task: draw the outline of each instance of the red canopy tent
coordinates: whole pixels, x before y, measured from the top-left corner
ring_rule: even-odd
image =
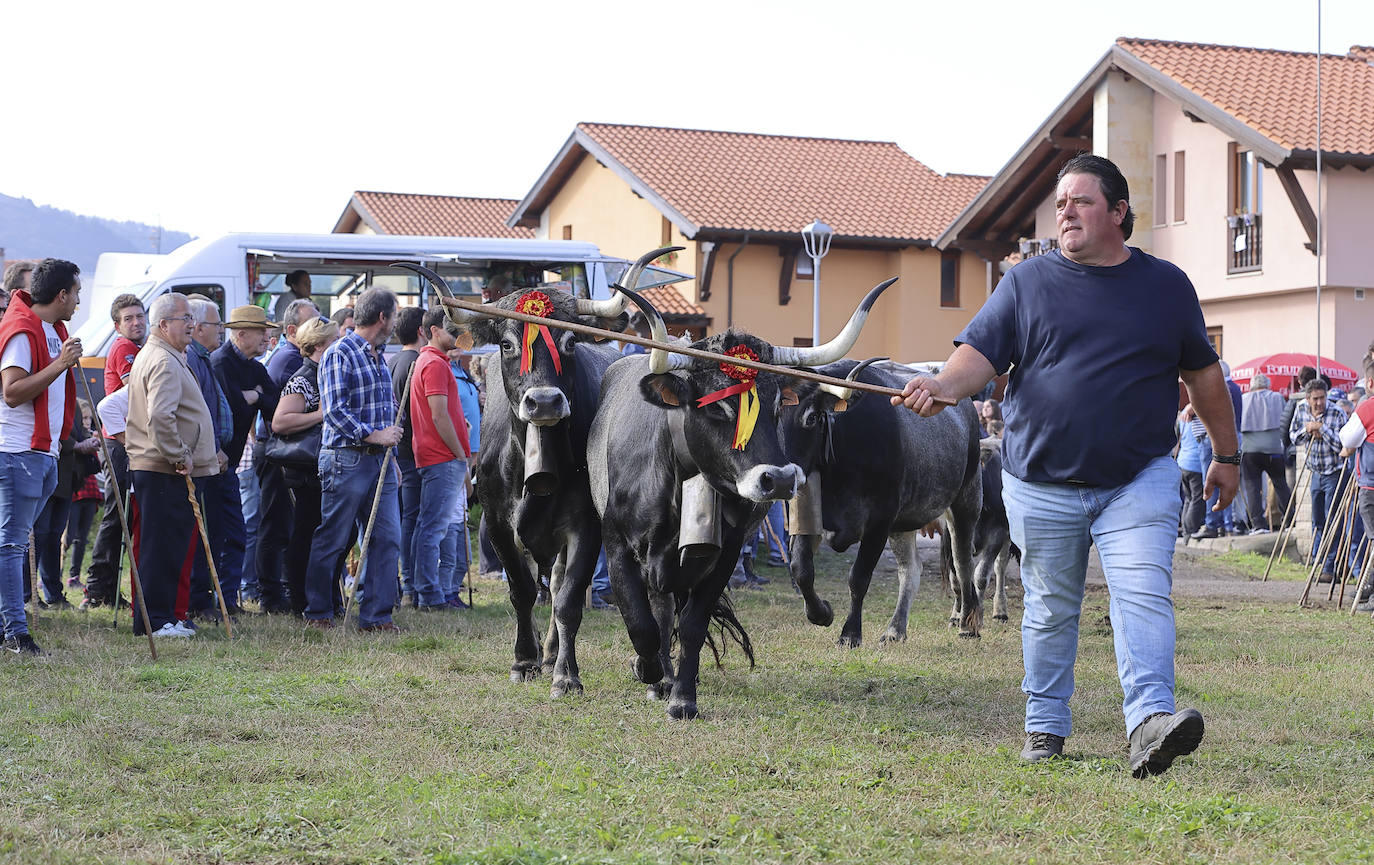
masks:
[[[1296,383],[1296,377],[1303,366],[1317,367],[1317,355],[1304,353],[1287,352],[1260,356],[1232,369],[1232,380],[1243,387],[1247,387],[1252,377],[1259,372],[1269,377],[1272,390],[1286,397],[1291,393]],[[1320,364],[1320,372],[1328,377],[1334,387],[1347,388],[1354,386],[1361,376],[1348,367],[1333,360],[1323,357]]]

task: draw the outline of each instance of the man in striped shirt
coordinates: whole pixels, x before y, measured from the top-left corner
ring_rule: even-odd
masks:
[[[1344,463],[1339,453],[1341,449],[1340,431],[1348,419],[1344,411],[1328,403],[1328,384],[1318,376],[1306,385],[1304,400],[1298,404],[1290,426],[1290,437],[1293,444],[1307,444],[1306,466],[1311,473],[1310,491],[1313,529],[1312,557],[1319,553],[1328,515],[1334,511],[1339,492],[1338,485]],[[1333,580],[1338,544],[1332,543],[1322,567],[1320,582],[1328,583]]]
[[[375,286],[359,296],[355,309],[355,329],[332,345],[321,359],[318,378],[324,426],[319,464],[322,491],[321,522],[314,535],[306,574],[307,624],[320,629],[333,628],[333,581],[338,562],[345,553],[351,527],[356,523],[360,537],[364,537],[379,479],[383,488],[361,577],[363,600],[358,614],[361,631],[398,631],[391,618],[396,596],[400,541],[400,521],[397,492],[398,476],[394,462],[381,479],[385,452],[400,441],[402,429],[395,424],[396,402],[382,350],[394,331],[398,304],[393,292]]]

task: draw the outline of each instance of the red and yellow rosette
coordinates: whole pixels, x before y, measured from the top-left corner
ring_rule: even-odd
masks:
[[[700,398],[696,403],[699,408],[736,395],[740,398],[733,448],[739,450],[744,448],[751,437],[759,414],[759,399],[756,388],[757,370],[721,361],[719,368],[726,376],[738,380],[738,384],[722,389]],[[725,350],[726,355],[757,361],[760,357],[751,349],[741,344]]]
[[[525,323],[522,344],[521,364],[519,370],[520,374],[527,374],[532,366],[532,348],[537,338],[541,336],[550,352],[556,373],[561,375],[561,359],[548,327],[541,324]],[[550,317],[554,311],[553,303],[547,294],[537,291],[530,291],[521,296],[516,304],[516,311],[524,314],[541,317]]]

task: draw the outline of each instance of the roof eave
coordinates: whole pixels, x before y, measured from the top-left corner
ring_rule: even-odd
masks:
[[[352,233],[358,222],[362,221],[362,209],[355,191],[350,198],[330,233]],[[351,215],[355,220],[351,225],[345,226]]]
[[[533,186],[520,201],[506,222],[507,226],[513,228],[519,227],[538,228],[540,221],[540,212],[556,189],[549,189],[550,185],[561,186],[561,178],[556,185],[554,180],[565,175],[569,161],[578,158],[573,149],[577,146],[575,130],[568,138]]]
[[[680,231],[687,239],[693,239],[701,227],[692,221],[671,205],[656,191],[650,187],[582,129],[578,128],[574,132],[574,137],[587,153],[609,169],[638,195],[648,201]]]
[[[802,242],[800,231],[769,231],[732,227],[721,227],[701,226],[695,239],[701,241],[732,242],[730,238],[742,237],[747,234],[751,243],[760,242],[784,242],[799,246]],[[901,238],[844,234],[835,234],[832,240],[832,247],[841,247],[849,245],[862,246],[882,246],[896,248],[913,247],[930,247],[934,242],[929,238]]]

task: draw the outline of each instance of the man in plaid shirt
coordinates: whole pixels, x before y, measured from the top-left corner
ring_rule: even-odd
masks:
[[[1290,428],[1290,437],[1294,444],[1307,444],[1306,465],[1311,474],[1310,493],[1314,534],[1312,556],[1318,553],[1328,514],[1338,501],[1338,484],[1344,460],[1340,456],[1341,445],[1340,432],[1348,418],[1344,411],[1333,405],[1328,405],[1328,385],[1318,376],[1308,384],[1304,391],[1305,399],[1298,404]],[[1322,567],[1321,582],[1332,582],[1339,545],[1333,542]]]
[[[393,292],[374,286],[359,297],[355,307],[355,329],[332,345],[321,359],[318,378],[324,422],[319,467],[322,489],[321,522],[314,535],[306,574],[307,624],[322,629],[333,628],[333,580],[354,523],[361,538],[365,534],[386,450],[399,442],[403,429],[394,423],[397,404],[382,350],[394,331],[398,304]],[[386,475],[361,580],[363,599],[358,616],[361,631],[398,631],[391,618],[396,595],[400,542],[400,522],[397,492],[398,474],[393,463]]]

